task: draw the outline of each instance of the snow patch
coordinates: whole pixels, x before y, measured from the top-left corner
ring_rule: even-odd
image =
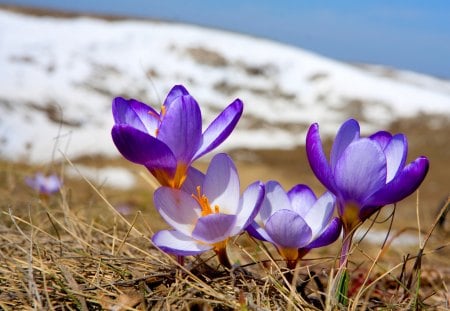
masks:
[[[11,160],[24,159],[34,162],[50,161],[55,148],[64,152],[69,158],[92,154],[114,157],[119,155],[111,140],[110,131],[112,126],[111,101],[116,96],[134,97],[158,109],[169,89],[176,84],[184,84],[201,106],[206,127],[234,98],[240,97],[245,104],[242,120],[221,149],[243,148],[290,148],[304,144],[304,134],[310,123],[319,122],[322,135],[334,135],[342,122],[351,117],[361,120],[363,133],[383,128],[400,117],[412,117],[424,112],[450,116],[450,82],[412,73],[382,67],[354,66],[342,63],[296,48],[267,40],[189,25],[134,20],[110,21],[83,17],[71,19],[28,16],[0,10],[0,69],[0,156]]]

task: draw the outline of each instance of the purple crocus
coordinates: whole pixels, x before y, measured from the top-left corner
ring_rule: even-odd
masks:
[[[275,245],[280,254],[286,261],[289,268],[294,268],[298,260],[302,258],[309,251],[314,248],[325,246],[333,242],[338,238],[341,231],[341,223],[338,217],[332,218],[335,206],[335,196],[329,192],[324,193],[321,197],[317,198],[313,192],[308,186],[299,184],[295,186],[287,192],[282,187],[277,181],[269,181],[265,186],[265,190],[266,194],[260,210],[254,221],[247,229],[250,234],[258,239],[270,242]]]
[[[194,255],[202,253],[208,250],[214,250],[218,255],[220,262],[227,267],[231,267],[226,254],[226,246],[229,238],[242,232],[253,220],[259,209],[264,197],[264,185],[258,181],[252,184],[240,195],[240,183],[237,171],[231,159],[225,154],[218,154],[212,160],[205,175],[197,171],[191,170],[188,178],[182,189],[176,189],[168,187],[161,187],[154,192],[154,205],[167,223],[172,226],[175,230],[163,230],[156,233],[152,239],[153,243],[166,252],[180,256]]]
[[[224,109],[216,119],[208,127],[202,134],[202,118],[199,105],[183,86],[177,85],[171,89],[159,113],[149,106],[132,98],[128,100],[121,97],[114,98],[112,108],[115,124],[112,129],[112,138],[117,148],[125,158],[132,162],[143,165],[148,169],[161,185],[176,188],[180,188],[186,177],[188,169],[192,162],[220,145],[230,134],[239,120],[243,110],[243,104],[238,98]]]
[[[36,175],[32,177],[25,177],[25,181],[28,186],[37,191],[40,195],[44,196],[48,196],[60,190],[62,183],[58,176],[53,174],[53,175],[46,176],[41,173],[36,173]]]
[[[428,158],[422,156],[405,166],[407,155],[407,140],[404,134],[393,135],[383,130],[365,138],[360,137],[360,128],[357,120],[351,119],[343,124],[339,130],[332,146],[330,160],[326,158],[320,138],[318,124],[311,125],[307,135],[306,146],[307,156],[312,169],[316,176],[328,190],[336,196],[337,200],[338,213],[342,221],[344,230],[344,241],[342,262],[346,262],[346,257],[349,250],[354,229],[382,207],[402,200],[417,189],[425,177],[429,166]]]

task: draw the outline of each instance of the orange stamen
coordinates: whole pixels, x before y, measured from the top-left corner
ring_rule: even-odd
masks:
[[[151,110],[148,111],[148,115],[149,114],[153,116],[158,119],[159,123],[159,125],[157,129],[155,131],[155,137],[157,137],[159,132],[159,127],[161,124],[162,120],[166,113],[166,108],[163,104],[163,106],[161,106],[161,113],[159,115]]]
[[[150,111],[149,109],[148,114],[153,116],[159,120],[160,119],[160,115],[159,115],[153,111],[151,109]]]
[[[192,194],[192,196],[199,204],[202,210],[201,215],[202,216],[206,216],[213,213],[219,213],[220,210],[218,205],[214,205],[214,212],[213,209],[212,209],[208,199],[205,195],[201,193],[201,187],[197,185],[196,191],[197,189],[197,194]]]

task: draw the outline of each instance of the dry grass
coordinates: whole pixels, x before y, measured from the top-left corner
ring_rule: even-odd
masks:
[[[229,249],[232,260],[241,265],[229,272],[218,265],[211,252],[197,258],[187,258],[184,267],[179,266],[175,259],[152,246],[149,238],[154,230],[153,226],[160,227],[159,220],[151,221],[149,209],[135,212],[132,216],[124,216],[117,212],[108,197],[120,197],[110,189],[98,189],[86,181],[68,180],[60,193],[46,200],[39,199],[36,194],[22,186],[22,178],[36,168],[4,162],[2,166],[2,205],[0,245],[0,307],[5,310],[149,310],[298,310],[331,309],[335,301],[330,293],[335,281],[335,262],[338,246],[311,253],[295,272],[295,287],[286,282],[284,266],[273,249],[243,235],[234,240]],[[409,254],[391,251],[388,243],[374,252],[360,243],[355,243],[351,265],[350,310],[383,308],[387,310],[431,308],[445,310],[448,306],[449,271],[444,255],[449,253],[442,231],[420,252],[420,244]]]
[[[135,172],[140,181],[132,190],[120,190],[89,184],[86,180],[68,177],[64,173],[70,163],[54,164],[51,169],[65,176],[64,186],[61,192],[44,201],[24,185],[23,178],[45,168],[0,160],[0,295],[0,309],[7,310],[269,310],[297,310],[338,309],[332,291],[336,284],[336,261],[340,246],[338,241],[329,247],[312,251],[294,272],[294,283],[287,282],[286,268],[272,247],[254,240],[243,234],[232,241],[229,246],[230,258],[237,265],[231,272],[219,266],[213,253],[187,258],[182,268],[173,257],[161,252],[152,245],[150,239],[153,232],[167,227],[152,207],[153,186],[140,176],[149,176],[146,172],[122,159],[107,159],[95,157],[76,159],[75,165],[106,166],[119,166]],[[400,123],[410,139],[410,155],[416,156],[423,152],[431,158],[430,174],[418,193],[396,207],[385,207],[378,217],[359,231],[392,229],[384,243],[370,243],[367,239],[355,240],[349,266],[351,275],[348,310],[407,310],[416,309],[447,310],[450,305],[449,231],[444,218],[439,221],[438,203],[448,192],[446,161],[448,150],[442,129],[424,129],[424,120],[419,121],[420,127],[406,122]],[[235,151],[232,155],[236,162],[244,185],[259,179],[277,179],[287,188],[298,182],[309,184],[319,192],[323,189],[313,177],[307,166],[303,148],[291,151]],[[409,246],[394,244],[403,236],[411,233],[418,236],[418,244]],[[132,207],[131,215],[121,215],[115,208],[124,203]],[[418,135],[429,135],[427,140]],[[202,169],[206,163],[198,163]]]

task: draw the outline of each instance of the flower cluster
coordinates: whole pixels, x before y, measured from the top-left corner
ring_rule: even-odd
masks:
[[[221,264],[231,268],[226,252],[227,240],[246,231],[253,237],[273,244],[286,262],[289,268],[293,268],[302,257],[312,249],[325,246],[335,241],[343,231],[343,244],[340,265],[345,266],[354,231],[369,217],[385,205],[400,201],[415,191],[424,179],[429,166],[427,157],[420,157],[406,166],[407,140],[403,134],[392,135],[384,130],[367,137],[360,137],[359,123],[353,119],[346,121],[340,128],[334,141],[329,160],[325,155],[320,138],[318,123],[310,126],[306,140],[307,157],[314,173],[327,191],[318,197],[307,185],[299,184],[286,192],[277,181],[255,182],[242,191],[237,170],[231,158],[223,153],[214,155],[205,174],[192,167],[194,161],[216,148],[231,134],[242,114],[244,104],[238,98],[224,109],[203,132],[201,111],[197,102],[182,85],[177,85],[170,91],[159,112],[145,104],[133,99],[115,98],[112,107],[115,124],[112,130],[112,138],[117,148],[127,160],[145,166],[161,185],[154,193],[154,205],[163,218],[173,229],[157,232],[152,238],[153,243],[165,252],[181,256],[197,255],[209,250],[215,251]]]

